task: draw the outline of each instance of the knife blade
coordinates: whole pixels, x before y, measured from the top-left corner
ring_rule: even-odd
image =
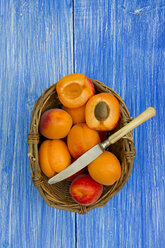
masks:
[[[132,130],[155,115],[156,115],[156,111],[153,107],[149,107],[142,113],[126,125],[110,136],[108,139],[101,143],[95,146],[89,150],[81,156],[69,166],[65,169],[53,177],[48,180],[48,184],[53,184],[61,181],[71,176],[77,172],[85,167],[102,154],[105,149],[112,144],[113,144]]]

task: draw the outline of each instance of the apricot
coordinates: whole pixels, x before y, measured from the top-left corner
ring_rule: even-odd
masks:
[[[114,129],[118,122],[120,118],[120,105],[117,99],[112,95],[108,93],[100,93],[90,98],[86,105],[85,113],[85,117],[87,125],[92,129],[106,131]]]
[[[101,155],[88,165],[88,171],[90,175],[95,181],[104,185],[112,185],[120,178],[121,174],[121,166],[119,161],[116,156],[112,153],[107,151],[104,151]]]
[[[65,106],[69,108],[75,108],[79,107],[83,105],[87,102],[90,97],[94,95],[94,86],[92,82],[88,77],[83,74],[79,73],[74,73],[76,74],[71,74],[64,77],[57,82],[56,88],[59,99],[61,103]]]
[[[58,139],[66,137],[69,132],[72,125],[72,117],[65,111],[61,109],[57,109],[57,108],[55,109],[51,109],[43,113],[43,115],[41,116],[39,128],[41,134],[47,138],[50,139]]]
[[[84,153],[97,144],[100,143],[100,138],[98,132],[89,128],[85,123],[81,123],[74,125],[71,129],[67,137],[67,143],[70,153],[74,158],[78,158],[79,157]]]
[[[85,105],[81,106],[77,108],[68,108],[64,106],[63,105],[63,110],[64,110],[68,113],[69,113],[72,118],[73,122],[73,124],[76,124],[85,122]]]
[[[96,182],[88,175],[84,174],[79,176],[74,179],[70,187],[70,193],[75,201],[80,204],[86,206],[90,205],[94,203],[98,200],[101,195],[103,191],[103,186],[100,184]]]
[[[41,145],[39,149],[39,162],[41,169],[46,176],[51,177],[55,175],[57,173],[63,170],[68,166],[70,165],[71,161],[71,157],[66,144],[61,140],[45,140]]]

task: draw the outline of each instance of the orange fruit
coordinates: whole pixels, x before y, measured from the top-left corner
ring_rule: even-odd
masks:
[[[91,177],[97,182],[104,185],[112,185],[120,178],[121,174],[121,166],[119,161],[116,156],[112,153],[107,151],[104,151],[101,155],[88,165],[88,171]]]

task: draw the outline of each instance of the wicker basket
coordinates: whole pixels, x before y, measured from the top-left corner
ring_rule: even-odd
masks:
[[[69,190],[70,182],[66,180],[53,185],[48,185],[48,179],[41,171],[38,159],[38,150],[39,146],[44,139],[44,137],[40,135],[38,129],[41,115],[48,109],[57,107],[61,107],[57,94],[56,89],[56,84],[54,84],[45,90],[45,91],[35,104],[32,115],[30,127],[30,131],[28,135],[28,143],[29,147],[28,154],[30,166],[32,177],[34,184],[38,189],[42,197],[48,205],[54,208],[75,212],[82,214],[86,213],[91,210],[95,208],[102,207],[125,185],[131,173],[133,165],[133,161],[135,154],[134,142],[132,136],[132,131],[113,145],[109,146],[109,151],[113,152],[118,158],[121,164],[122,170],[121,178],[112,186],[105,186],[101,197],[93,204],[89,206],[82,206],[75,202],[70,195]],[[131,119],[128,111],[126,106],[124,102],[118,94],[111,89],[100,82],[96,80],[92,80],[94,84],[96,94],[102,92],[106,92],[110,93],[115,96],[118,100],[120,104],[121,110],[121,117],[119,122],[115,129],[110,133],[108,135],[115,132],[123,126],[127,124]]]

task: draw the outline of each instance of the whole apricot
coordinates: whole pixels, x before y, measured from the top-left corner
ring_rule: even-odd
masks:
[[[100,138],[98,132],[89,128],[85,123],[81,123],[74,125],[71,129],[67,137],[67,143],[70,153],[74,158],[78,158],[79,157],[84,153],[97,144],[100,143]]]
[[[120,105],[117,99],[112,95],[108,93],[99,93],[99,94],[92,96],[86,104],[85,115],[86,122],[89,127],[93,129],[98,130],[106,131],[114,129],[118,122],[120,118]]]
[[[57,109],[51,109],[43,113],[43,115],[41,116],[39,128],[41,134],[47,138],[50,139],[58,139],[66,137],[69,132],[72,125],[72,117],[65,111],[61,109],[55,108]]]
[[[88,77],[83,74],[79,73],[74,73],[76,74],[71,74],[64,77],[57,82],[56,88],[59,99],[61,103],[65,106],[69,108],[75,108],[79,107],[83,105],[87,102],[90,97],[94,95],[94,86],[92,82]]]
[[[113,184],[120,178],[121,174],[121,166],[119,161],[115,155],[110,152],[106,151],[104,151],[101,155],[88,165],[88,171],[90,175],[95,181],[104,185],[111,185]]]
[[[70,187],[70,193],[75,201],[80,204],[86,206],[90,205],[94,203],[98,200],[101,195],[103,191],[103,186],[100,184],[96,182],[88,175],[84,174],[84,175],[77,176],[73,181]]]
[[[64,106],[63,105],[63,110],[64,110],[68,113],[69,113],[72,118],[73,122],[73,124],[76,124],[85,122],[85,105],[81,106],[77,108],[68,108]]]
[[[46,176],[51,177],[55,175],[57,173],[63,170],[68,166],[70,165],[71,161],[71,157],[66,144],[61,140],[45,140],[41,145],[39,149],[39,162],[41,169]]]

